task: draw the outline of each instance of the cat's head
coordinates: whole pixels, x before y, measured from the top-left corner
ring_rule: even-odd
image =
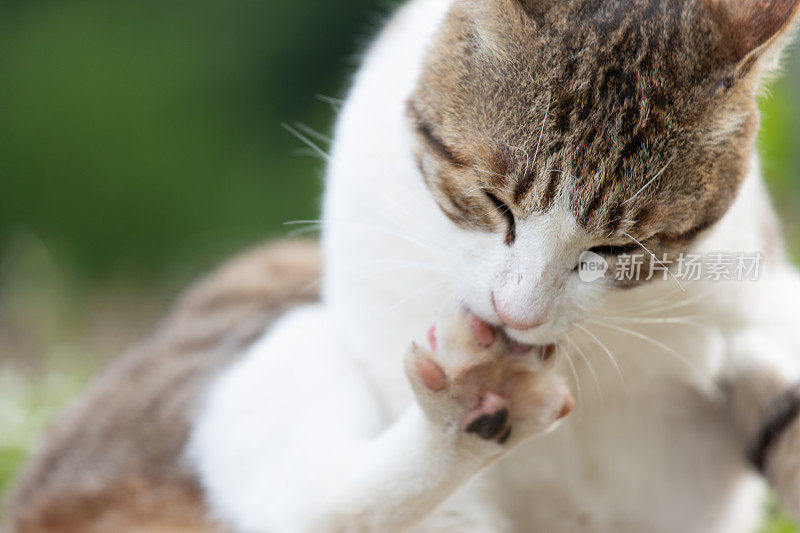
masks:
[[[799,0],[456,0],[428,51],[418,85],[407,106],[420,170],[436,202],[453,224],[463,229],[457,278],[462,296],[473,310],[487,320],[508,324],[519,341],[552,342],[608,291],[632,287],[648,278],[619,283],[607,278],[599,283],[582,283],[576,268],[582,253],[591,249],[613,265],[619,254],[639,251],[647,256],[686,250],[728,211],[747,172],[759,121],[755,98],[765,73],[773,68],[800,5]]]

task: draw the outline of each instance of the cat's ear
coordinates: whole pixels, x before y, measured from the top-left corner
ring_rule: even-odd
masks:
[[[727,48],[736,62],[774,48],[782,48],[785,43],[780,40],[789,33],[797,17],[800,0],[705,0],[720,24]]]

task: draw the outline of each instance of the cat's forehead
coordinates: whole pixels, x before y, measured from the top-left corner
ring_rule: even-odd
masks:
[[[703,0],[576,0],[561,2],[540,18],[526,16],[514,0],[474,0],[455,3],[427,57],[419,97],[441,125],[465,135],[487,135],[498,141],[523,147],[536,139],[537,125],[542,119],[545,99],[557,127],[566,134],[578,125],[597,124],[603,131],[588,132],[593,138],[601,134],[606,137],[635,128],[642,120],[661,130],[698,112],[699,96],[712,90],[713,72],[725,64],[724,52],[716,44],[718,30]]]

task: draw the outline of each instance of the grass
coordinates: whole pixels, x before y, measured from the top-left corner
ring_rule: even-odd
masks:
[[[77,360],[73,357],[57,356],[45,374],[35,375],[8,368],[0,370],[0,434],[0,495],[6,489],[15,476],[21,464],[30,451],[38,436],[61,409],[68,404],[69,400],[77,395],[93,373],[95,366]]]
[[[78,288],[74,280],[41,242],[27,234],[21,234],[0,256],[0,496],[4,492],[47,424],[79,393],[106,360],[120,352],[145,331],[159,311],[153,303],[158,300],[159,289],[116,284],[88,289]]]

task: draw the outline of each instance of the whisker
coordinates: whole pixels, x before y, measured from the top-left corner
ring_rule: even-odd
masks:
[[[332,106],[334,110],[338,113],[341,109],[344,102],[344,100],[331,97],[321,94],[316,94],[315,96],[318,100],[328,104]]]
[[[320,275],[306,285],[302,287],[300,291],[299,290],[299,294],[304,294],[311,290],[311,289],[320,285],[322,281],[323,277],[323,276]]]
[[[465,191],[464,190],[464,194],[472,194],[478,191],[489,192],[492,190],[488,187],[478,185],[474,187]],[[508,204],[504,204],[504,207],[496,206],[491,208],[490,212],[498,212],[503,208],[501,215],[507,214],[511,209]]]
[[[439,272],[443,274],[451,274],[450,270],[438,263],[434,262],[411,261],[403,260],[381,259],[373,259],[375,260],[360,261],[349,266],[361,266],[365,267],[380,266],[390,269],[396,269],[405,268],[412,269],[416,268]]]
[[[667,266],[650,251],[646,246],[626,232],[623,232],[623,235],[627,237],[633,241],[642,248],[657,262],[666,270],[674,280],[682,291],[685,291],[685,289],[678,279]]]
[[[482,185],[477,185],[472,188],[465,191],[464,190],[464,194],[468,195],[480,191],[490,191],[490,188]]]
[[[412,220],[417,218],[417,214],[408,209],[408,207],[399,202],[397,199],[390,196],[384,191],[377,188],[372,182],[368,182],[362,186],[369,190],[370,194],[380,198],[384,200],[398,211],[398,212],[407,216]],[[375,205],[372,202],[363,204],[369,209],[374,209]],[[380,214],[385,217],[386,213],[382,208]],[[404,227],[405,224],[398,224],[398,227]]]
[[[566,360],[570,368],[575,381],[575,383],[578,395],[578,418],[581,419],[582,415],[583,405],[583,401],[582,389],[577,370],[572,360],[566,347],[560,343],[557,343],[557,347],[563,352]]]
[[[580,179],[575,175],[569,172],[557,169],[549,169],[542,172],[545,173],[560,173],[566,175],[571,178],[577,181]]]
[[[450,284],[449,280],[440,280],[425,285],[402,298],[400,300],[386,308],[380,313],[379,317],[384,318],[398,308],[418,298],[427,292],[429,292],[439,287],[445,286]]]
[[[321,224],[324,222],[321,220],[294,220],[292,221],[286,221],[282,224],[287,226],[300,225],[317,224]]]
[[[607,354],[615,368],[619,376],[622,383],[625,394],[628,394],[628,388],[621,370],[616,360],[613,355],[605,344],[595,335],[589,330],[581,325],[576,323],[574,325],[591,337],[595,340],[595,341],[604,351]]]
[[[471,169],[478,172],[483,173],[490,175],[501,177],[508,179],[509,176],[502,174],[478,168],[478,167],[453,163],[451,164],[454,166],[464,168]]]
[[[373,198],[379,198],[385,201],[387,205],[383,205],[379,202],[359,202],[366,211],[373,213],[385,221],[389,227],[397,231],[389,231],[380,224],[366,224],[362,222],[355,222],[350,220],[332,219],[332,223],[342,223],[376,232],[397,237],[417,245],[421,248],[440,254],[442,249],[446,249],[448,243],[435,232],[426,232],[424,240],[412,237],[409,233],[409,227],[418,217],[395,199],[391,197],[384,191],[380,190],[371,183],[362,185]],[[414,202],[406,202],[412,206]]]
[[[541,125],[540,134],[537,143],[532,166],[535,168],[537,161],[546,124],[549,117],[549,113],[552,100],[552,92],[548,91],[548,98],[545,115]],[[534,191],[537,198],[538,208],[541,209],[541,199],[538,192],[538,180],[534,180]]]
[[[715,287],[711,287],[707,290],[701,292],[690,298],[686,298],[676,303],[660,308],[655,308],[645,309],[644,313],[649,314],[658,313],[662,313],[666,311],[671,311],[685,307],[701,300],[717,290],[719,286]]]
[[[711,377],[705,374],[684,356],[666,344],[640,332],[619,326],[595,320],[589,320],[589,322],[627,334],[645,341],[655,346],[660,348],[669,354],[675,357],[704,380],[709,382],[718,391],[718,387]]]
[[[688,293],[677,288],[672,289],[654,300],[650,300],[646,302],[621,309],[613,316],[630,316],[631,313],[642,313],[649,314],[676,309],[689,305],[711,293],[714,286],[709,289],[694,295]],[[681,294],[685,295],[680,301],[670,304],[665,307],[658,307],[665,300]]]
[[[689,326],[708,331],[710,327],[692,321],[685,318],[650,318],[628,317],[606,317],[608,320],[620,322],[619,321],[637,324],[645,324],[660,325],[664,324],[669,325],[682,325]]]
[[[657,172],[655,176],[651,179],[640,189],[632,196],[627,200],[618,205],[621,207],[631,202],[640,195],[652,184],[667,170],[669,166],[673,163],[677,156],[677,149],[672,156],[663,168]]]
[[[323,224],[323,220],[295,220],[291,221],[287,221],[283,222],[283,225],[289,227],[297,227],[286,234],[286,236],[291,238],[308,233],[312,233],[321,231]],[[306,226],[304,227],[298,227],[300,226]]]
[[[310,233],[321,232],[322,227],[321,223],[320,225],[301,227],[288,232],[285,236],[291,238]]]
[[[319,141],[328,143],[329,144],[333,142],[333,138],[322,133],[300,122],[295,122],[294,125],[297,129],[301,131],[307,135]]]
[[[531,159],[530,158],[530,152],[522,147],[513,146],[506,142],[504,142],[508,147],[515,150],[520,151],[525,155],[526,159],[525,169],[522,175],[527,175],[530,168]]]
[[[435,277],[438,281],[434,282],[430,282],[430,287],[435,288],[435,284],[443,284],[449,282],[449,278],[445,279],[451,273],[434,265],[408,265],[386,266],[376,269],[374,265],[370,265],[371,261],[364,261],[344,267],[344,272],[350,275],[354,275],[359,280],[365,282],[370,282],[376,279],[382,279],[387,273],[391,273],[397,271],[410,271],[414,274],[431,278]],[[390,312],[393,310],[384,308],[384,312]],[[429,287],[425,286],[423,290]]]
[[[282,122],[281,126],[315,152],[326,160],[330,161],[330,156],[312,141],[307,137],[288,124]]]
[[[545,114],[540,130],[540,134],[537,142],[537,146],[534,155],[533,162],[533,166],[535,166],[537,161],[546,124],[549,117],[549,113],[551,104],[552,93],[548,91],[548,99]]]
[[[398,238],[407,242],[414,244],[427,251],[439,256],[443,255],[442,246],[434,242],[428,242],[413,237],[407,233],[369,224],[343,220],[337,222],[354,228],[362,229],[374,233]]]
[[[577,343],[570,338],[567,334],[565,337],[570,344],[574,347],[586,364],[588,368],[596,387],[599,396],[602,403],[604,400],[604,398],[601,386],[597,375],[589,359]]]
[[[327,161],[327,159],[321,156],[316,150],[306,147],[301,147],[292,150],[291,153],[294,156],[298,156],[310,157],[324,161]]]
[[[548,169],[544,171],[543,170],[543,174],[554,173],[562,174],[566,176],[572,180],[570,187],[574,188],[575,184],[580,181],[579,177],[576,175],[566,171],[558,169]],[[566,194],[564,190],[562,190],[562,194]],[[537,195],[538,198],[538,192]]]

